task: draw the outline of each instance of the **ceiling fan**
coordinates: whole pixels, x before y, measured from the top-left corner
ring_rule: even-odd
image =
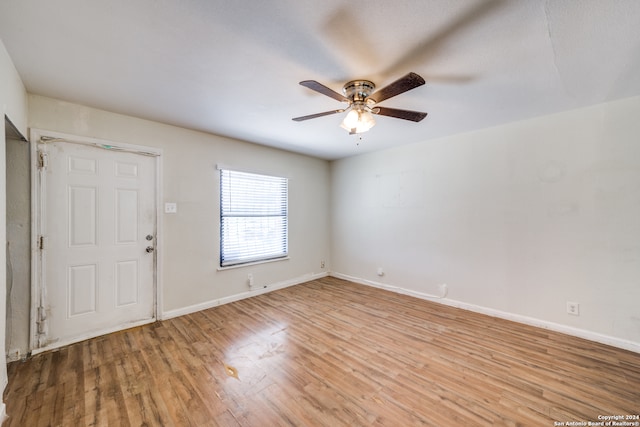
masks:
[[[324,116],[349,111],[340,126],[353,134],[365,132],[375,125],[374,114],[418,122],[425,118],[428,113],[377,106],[380,102],[425,84],[425,80],[416,73],[411,72],[374,93],[375,87],[373,82],[366,80],[356,80],[346,83],[342,88],[343,95],[314,80],[306,80],[299,83],[301,85],[342,102],[350,104],[345,108],[334,110],[293,118],[294,121],[303,121]]]

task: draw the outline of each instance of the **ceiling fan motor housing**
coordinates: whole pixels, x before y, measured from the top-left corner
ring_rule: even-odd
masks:
[[[344,85],[343,90],[344,95],[348,98],[355,103],[364,102],[366,98],[372,94],[375,89],[375,86],[373,82],[366,80],[355,80],[349,82]]]

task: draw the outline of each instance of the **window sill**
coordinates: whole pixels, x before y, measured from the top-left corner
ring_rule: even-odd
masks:
[[[221,271],[240,268],[244,267],[253,266],[261,264],[276,262],[290,260],[289,256],[285,256],[287,257],[271,259],[245,263],[234,265],[221,267],[217,267],[217,271]]]

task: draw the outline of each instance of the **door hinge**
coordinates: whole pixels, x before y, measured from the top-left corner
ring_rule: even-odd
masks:
[[[46,169],[48,166],[48,155],[46,152],[42,151],[38,151],[38,167],[41,169]]]
[[[37,331],[39,335],[45,335],[46,331],[46,311],[44,307],[40,306],[39,308],[38,306],[37,323]]]
[[[46,312],[45,307],[41,306],[39,307],[38,308],[38,315],[39,321],[45,321],[46,319]]]
[[[41,235],[38,239],[38,249],[43,250],[45,249],[46,243],[47,240],[45,236]]]

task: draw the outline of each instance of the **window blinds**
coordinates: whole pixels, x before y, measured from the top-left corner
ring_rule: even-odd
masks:
[[[220,213],[221,235],[220,266],[229,266],[284,257],[288,256],[288,180],[284,178],[221,169],[220,174]]]

